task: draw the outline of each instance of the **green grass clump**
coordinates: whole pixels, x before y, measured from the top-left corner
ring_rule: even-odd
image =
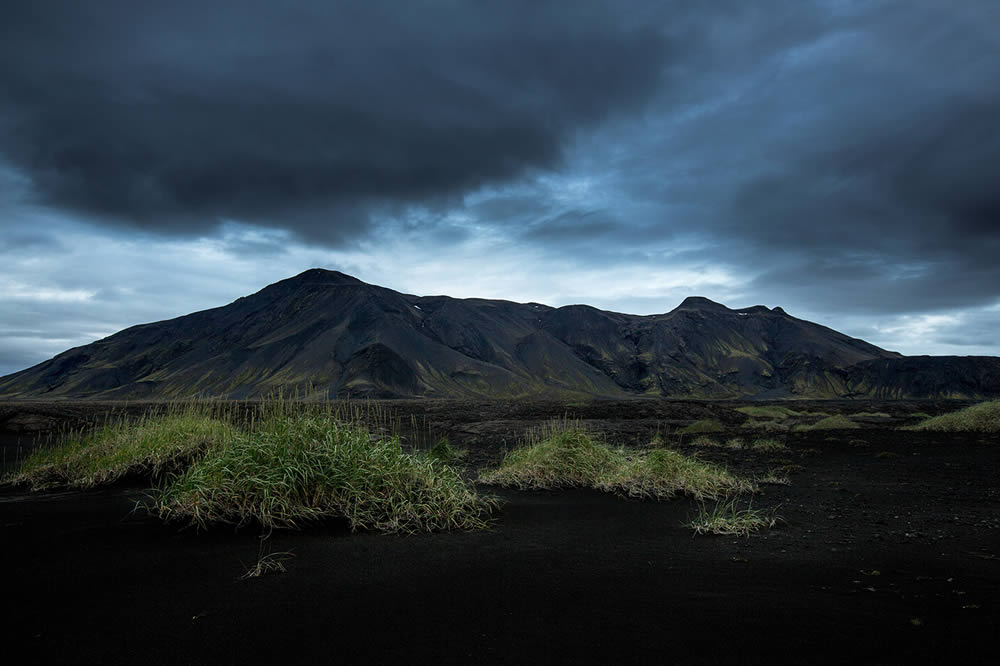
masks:
[[[360,425],[321,415],[300,414],[266,419],[249,432],[237,433],[227,444],[195,463],[163,488],[155,504],[162,518],[187,521],[199,526],[220,523],[242,525],[255,521],[267,528],[294,528],[319,519],[345,517],[352,528],[410,532],[485,527],[496,501],[477,495],[454,468],[436,462],[424,456],[404,453],[398,437],[384,438],[374,435]]]
[[[734,499],[724,502],[718,502],[710,512],[703,504],[698,516],[687,524],[698,534],[707,534],[741,536],[748,536],[759,530],[774,527],[780,519],[777,515],[749,507],[745,509],[739,509]]]
[[[701,419],[677,431],[684,434],[694,434],[725,431],[725,427],[717,420],[713,419]]]
[[[858,429],[860,426],[844,416],[840,415],[828,416],[811,425],[802,425],[796,429],[805,431],[818,430],[849,429]]]
[[[723,468],[668,449],[656,449],[643,456],[637,456],[629,460],[613,475],[609,476],[599,485],[600,489],[622,492],[630,497],[664,499],[683,493],[699,499],[717,499],[734,493],[755,491],[756,487],[751,482],[737,478]]]
[[[736,408],[737,411],[755,418],[776,419],[788,418],[789,417],[798,416],[802,413],[783,406],[748,406],[744,407]]]
[[[851,415],[852,417],[871,418],[883,418],[881,419],[893,418],[890,414],[883,412],[859,412]]]
[[[19,471],[10,479],[13,483],[26,484],[35,490],[58,487],[89,488],[114,482],[126,476],[141,475],[155,478],[164,474],[178,471],[211,448],[218,446],[232,437],[234,431],[230,425],[213,417],[204,409],[187,409],[164,415],[146,415],[134,423],[124,419],[67,439],[63,443],[36,451],[23,461]]]
[[[596,439],[578,426],[556,426],[547,428],[542,435],[533,436],[527,445],[509,452],[498,469],[481,474],[479,480],[484,483],[523,489],[550,489],[568,487],[587,487],[605,491],[618,492],[633,497],[664,499],[683,493],[699,498],[717,498],[729,493],[755,490],[753,483],[735,478],[726,470],[669,449],[658,448],[645,452],[626,452],[623,448],[614,449]]]
[[[484,483],[523,489],[552,489],[566,487],[595,487],[608,475],[619,469],[626,461],[624,451],[612,449],[577,425],[553,423],[530,435],[528,444],[507,453],[498,469],[481,474],[479,480]]]
[[[995,433],[1000,432],[1000,400],[995,400],[974,405],[957,411],[926,419],[920,423],[906,428],[912,430],[954,432],[972,432]]]
[[[716,440],[712,438],[705,435],[703,435],[694,439],[691,443],[693,446],[706,447],[718,447],[722,445]]]

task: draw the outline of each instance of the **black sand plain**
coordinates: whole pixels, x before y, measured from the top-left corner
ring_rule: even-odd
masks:
[[[33,493],[9,487],[0,491],[0,566],[5,575],[3,641],[10,663],[147,663],[151,664],[280,663],[995,663],[1000,612],[1000,444],[996,436],[898,431],[914,411],[936,414],[963,406],[955,401],[782,403],[797,409],[842,413],[884,413],[889,417],[859,418],[861,430],[792,432],[783,452],[695,448],[675,434],[678,426],[699,418],[718,418],[737,436],[744,416],[732,410],[736,402],[645,401],[523,402],[402,401],[386,403],[416,441],[444,435],[468,452],[468,473],[493,464],[530,428],[552,418],[577,418],[612,442],[644,446],[657,431],[672,445],[748,476],[784,466],[792,485],[765,485],[752,504],[783,517],[778,527],[748,538],[695,535],[683,524],[698,512],[698,502],[687,498],[658,502],[628,500],[588,490],[533,492],[481,488],[504,499],[492,530],[410,535],[352,533],[339,523],[272,533],[267,548],[294,553],[285,572],[240,580],[259,555],[258,528],[181,529],[134,509],[146,494],[140,481],[98,491]],[[138,413],[152,406],[70,402],[10,402],[0,404],[0,441],[8,468],[40,435],[100,419],[112,407]]]

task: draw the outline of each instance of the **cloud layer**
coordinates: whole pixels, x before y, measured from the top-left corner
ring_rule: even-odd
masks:
[[[292,229],[302,236],[332,243],[365,230],[368,208],[392,203],[440,201],[487,183],[514,180],[528,169],[557,167],[567,135],[642,104],[657,89],[669,49],[665,34],[599,5],[561,12],[562,3],[347,2],[280,3],[240,1],[202,2],[23,3],[6,12],[0,50],[0,80],[8,94],[0,147],[8,160],[31,181],[38,201],[121,225],[184,233],[203,232],[226,218]]]

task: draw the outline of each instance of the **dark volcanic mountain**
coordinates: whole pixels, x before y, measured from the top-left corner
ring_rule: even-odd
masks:
[[[764,306],[733,310],[704,298],[690,297],[669,313],[649,316],[626,315],[578,305],[555,308],[539,304],[439,296],[417,297],[370,285],[338,272],[313,269],[224,306],[161,322],[136,326],[91,344],[71,349],[41,364],[0,379],[0,397],[68,397],[115,398],[205,396],[243,398],[308,387],[328,396],[433,397],[620,396],[631,395],[693,397],[977,397],[1000,394],[1000,358],[906,357]]]

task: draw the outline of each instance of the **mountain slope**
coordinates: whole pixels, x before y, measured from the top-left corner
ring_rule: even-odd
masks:
[[[972,364],[919,357],[905,358],[833,330],[762,306],[733,310],[703,298],[689,298],[668,314],[645,316],[619,314],[581,305],[552,308],[542,304],[401,294],[334,271],[312,269],[224,306],[165,321],[132,327],[95,343],[72,349],[34,367],[0,378],[0,397],[90,397],[97,398],[211,396],[243,398],[308,387],[328,396],[435,397],[615,396],[640,395],[703,397],[830,397],[856,395],[899,397],[977,396],[997,391],[998,358]]]

